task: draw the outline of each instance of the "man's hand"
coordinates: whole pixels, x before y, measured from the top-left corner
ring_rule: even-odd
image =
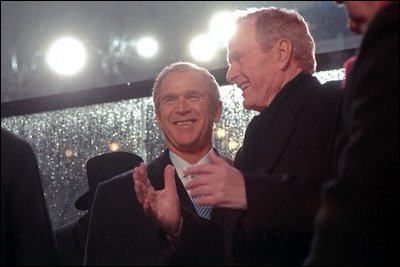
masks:
[[[134,189],[139,203],[141,204],[146,215],[153,219],[171,238],[176,238],[179,236],[182,225],[182,218],[180,210],[180,204],[176,189],[174,167],[171,165],[167,165],[164,171],[164,182],[165,186],[164,189],[156,191],[148,179],[146,164],[142,163],[139,166],[134,168],[133,175]]]
[[[186,186],[186,188],[191,190],[191,197],[199,196],[203,196],[197,200],[197,204],[202,205],[210,205],[214,207],[219,207],[247,210],[247,202],[244,178],[240,171],[230,165],[223,159],[218,156],[213,152],[211,152],[210,155],[211,164],[196,165],[189,168],[184,171],[184,175],[191,175],[195,176]]]

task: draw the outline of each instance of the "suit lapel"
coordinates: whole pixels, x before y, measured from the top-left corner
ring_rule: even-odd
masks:
[[[149,164],[149,174],[151,178],[151,182],[156,190],[160,190],[164,188],[164,170],[167,165],[172,163],[169,156],[169,151],[170,150],[166,149],[161,156],[154,160],[150,166]],[[196,211],[190,198],[176,171],[175,172],[175,179],[177,191],[181,206],[181,209],[186,209],[196,213]]]
[[[263,153],[260,154],[255,165],[255,173],[273,173],[278,163],[285,151],[288,143],[291,137],[295,132],[297,127],[297,122],[299,114],[301,113],[310,95],[319,84],[316,78],[312,77],[307,79],[300,84],[295,89],[287,98],[278,111],[274,120],[274,124],[270,131],[264,140],[257,140],[258,143],[262,148]]]
[[[266,140],[259,140],[262,147],[262,151],[264,151],[257,160],[257,162],[255,165],[255,173],[272,173],[277,163],[282,156],[286,147],[288,141],[295,130],[297,124],[295,118],[291,112],[284,111],[280,113],[277,117],[277,119]]]

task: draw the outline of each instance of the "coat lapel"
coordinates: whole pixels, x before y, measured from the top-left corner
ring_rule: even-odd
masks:
[[[160,190],[164,188],[164,170],[167,165],[172,163],[169,156],[169,151],[170,150],[166,149],[161,156],[154,160],[148,169],[149,171],[149,177],[151,177],[151,181],[153,185],[156,190]],[[196,213],[196,211],[190,198],[176,171],[175,172],[175,179],[177,191],[181,206],[181,209],[186,209]]]
[[[306,104],[308,98],[313,91],[316,90],[316,86],[319,84],[315,77],[310,77],[297,86],[292,93],[287,98],[278,111],[274,120],[274,126],[272,127],[265,140],[257,140],[262,148],[263,153],[259,156],[255,165],[255,173],[273,173],[276,167],[284,153],[291,136],[296,132],[298,116],[301,112]]]
[[[295,118],[291,112],[284,111],[280,113],[277,118],[276,122],[268,136],[270,137],[260,143],[264,152],[260,156],[257,161],[257,164],[255,164],[255,173],[272,173],[283,154],[287,143],[291,136],[294,132],[297,124]]]

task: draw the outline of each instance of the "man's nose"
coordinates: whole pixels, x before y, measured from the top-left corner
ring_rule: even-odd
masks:
[[[234,83],[236,79],[236,78],[238,75],[238,73],[236,69],[232,64],[231,66],[229,66],[226,76],[226,80],[231,83]]]
[[[188,111],[189,109],[188,101],[184,98],[180,98],[177,103],[177,112],[182,113],[184,113]]]

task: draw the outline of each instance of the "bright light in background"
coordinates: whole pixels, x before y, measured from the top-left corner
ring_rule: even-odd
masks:
[[[113,142],[108,145],[108,146],[110,150],[110,151],[114,152],[119,150],[120,148],[120,146],[118,142]]]
[[[217,45],[214,39],[207,35],[199,35],[192,40],[190,44],[190,51],[192,56],[197,60],[202,61],[206,61],[210,60],[215,56],[217,48]]]
[[[231,150],[233,150],[237,149],[239,145],[236,141],[232,140],[230,140],[228,144],[228,148]]]
[[[83,67],[86,61],[86,52],[84,47],[80,41],[68,37],[57,40],[53,43],[50,48],[46,55],[46,61],[52,70],[59,74],[64,75],[71,75],[75,74],[80,71]]]
[[[223,138],[224,137],[226,133],[225,129],[221,128],[218,128],[215,132],[217,137],[219,138]]]
[[[236,30],[236,26],[234,22],[234,17],[231,12],[223,11],[225,12],[220,12],[215,15],[211,20],[209,26],[209,31],[210,35],[218,41],[221,46],[225,47],[231,37],[235,32]]]
[[[147,37],[143,37],[145,38],[140,39],[137,44],[137,50],[139,54],[143,57],[147,58],[152,57],[158,52],[158,44],[153,38]]]
[[[74,154],[74,152],[71,148],[67,148],[64,153],[67,158],[71,158]]]

